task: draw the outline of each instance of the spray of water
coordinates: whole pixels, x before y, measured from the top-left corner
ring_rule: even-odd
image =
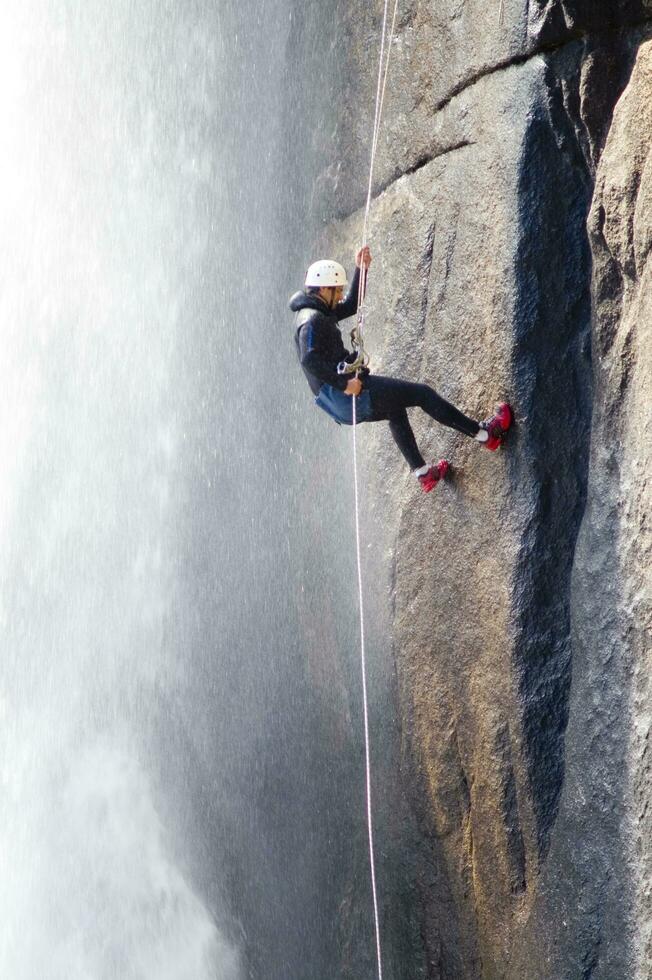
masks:
[[[373,958],[360,786],[359,712],[352,507],[348,444],[314,409],[294,357],[286,297],[298,286],[317,233],[310,216],[324,149],[342,106],[324,95],[338,75],[341,58],[329,39],[338,26],[328,5],[279,0],[111,0],[7,0],[0,11],[0,575],[0,780],[0,977],[15,980],[279,980],[336,975],[341,963],[361,976]]]
[[[187,204],[209,167],[193,124],[213,110],[205,81],[219,70],[219,32],[202,41],[191,21],[154,3],[76,4],[30,1],[4,4],[0,16],[0,250],[3,272],[0,294],[4,352],[0,366],[0,573],[2,577],[0,699],[2,752],[0,838],[3,886],[0,898],[0,975],[15,980],[87,980],[91,978],[182,978],[233,980],[240,975],[238,955],[193,882],[174,830],[160,815],[183,806],[181,798],[161,805],[150,735],[154,711],[177,696],[185,652],[166,643],[166,623],[173,614],[174,510],[171,488],[178,476],[178,451],[183,435],[172,382],[181,319],[177,269],[202,246],[186,234]]]

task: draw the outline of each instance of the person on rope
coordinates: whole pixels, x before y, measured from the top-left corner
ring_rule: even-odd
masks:
[[[430,492],[447,473],[450,465],[445,459],[430,465],[425,462],[419,450],[406,410],[412,407],[419,407],[437,421],[474,439],[493,452],[500,447],[513,421],[513,413],[508,403],[501,403],[493,416],[479,423],[466,416],[427,385],[371,374],[367,367],[363,367],[354,375],[338,372],[338,365],[353,364],[358,356],[345,348],[338,323],[358,312],[361,267],[368,272],[372,260],[369,247],[365,246],[356,253],[354,274],[349,287],[344,267],[334,260],[320,260],[312,264],[307,271],[304,291],[297,292],[290,298],[290,309],[296,313],[295,343],[300,362],[318,406],[341,424],[353,425],[353,395],[356,399],[356,423],[387,420],[396,444],[425,492]]]

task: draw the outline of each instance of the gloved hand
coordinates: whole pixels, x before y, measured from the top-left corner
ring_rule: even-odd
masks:
[[[355,261],[357,267],[363,267],[368,270],[372,261],[370,250],[368,246],[365,246],[357,251]]]
[[[350,396],[357,396],[361,394],[362,388],[362,383],[359,378],[354,377],[349,380],[345,389],[344,388],[344,393]]]

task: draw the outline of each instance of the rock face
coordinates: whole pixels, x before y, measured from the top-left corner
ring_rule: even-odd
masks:
[[[514,402],[517,424],[507,449],[497,454],[411,413],[424,454],[453,460],[453,478],[428,498],[419,494],[383,423],[364,427],[367,576],[376,620],[389,623],[398,720],[401,731],[403,785],[418,832],[406,859],[419,943],[392,960],[396,977],[623,980],[648,977],[651,954],[649,773],[650,555],[650,248],[652,244],[652,47],[652,5],[640,3],[513,2],[415,2],[401,7],[368,236],[374,255],[366,342],[374,371],[428,382],[466,413],[480,419],[504,396]],[[320,246],[343,258],[351,254],[360,237],[381,5],[362,17],[344,3],[335,12],[347,58],[327,104],[350,107],[339,119],[334,111],[305,157],[314,170],[313,213],[327,219]],[[306,21],[298,25],[295,43],[301,46]]]
[[[595,473],[582,555],[585,586],[591,587],[589,559],[594,547],[608,561],[605,546],[596,540],[596,522],[614,518],[618,555],[613,585],[613,613],[601,641],[612,662],[620,660],[625,726],[618,725],[611,738],[623,745],[626,764],[626,812],[623,835],[626,841],[626,859],[632,876],[631,971],[638,978],[648,977],[652,960],[652,906],[649,887],[652,879],[649,736],[650,716],[650,654],[652,650],[652,593],[649,571],[652,550],[650,473],[652,468],[652,421],[649,402],[652,389],[652,266],[650,255],[652,244],[652,44],[641,47],[631,82],[619,104],[600,167],[591,218],[592,239],[596,263],[595,282],[597,322],[598,390],[592,469]],[[600,491],[600,475],[606,467],[609,476],[606,493]],[[588,603],[584,621],[588,627],[591,608]]]
[[[540,887],[539,906],[529,926],[547,951],[545,969],[539,968],[533,976],[650,977],[650,853],[649,672],[652,647],[652,597],[649,577],[652,440],[650,409],[652,366],[650,355],[650,278],[652,102],[652,44],[641,46],[629,85],[617,106],[598,170],[589,223],[593,259],[594,330],[593,345],[595,383],[588,499],[576,553],[572,594],[574,679],[567,735],[566,776],[561,812]]]

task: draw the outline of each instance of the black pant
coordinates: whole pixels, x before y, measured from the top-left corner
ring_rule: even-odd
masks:
[[[370,392],[373,414],[371,421],[388,420],[391,432],[401,452],[412,469],[416,469],[425,465],[409,422],[406,409],[412,407],[419,407],[434,419],[442,424],[455,429],[471,437],[475,436],[479,430],[478,423],[464,415],[427,385],[381,376],[370,375],[363,379],[363,384]]]

